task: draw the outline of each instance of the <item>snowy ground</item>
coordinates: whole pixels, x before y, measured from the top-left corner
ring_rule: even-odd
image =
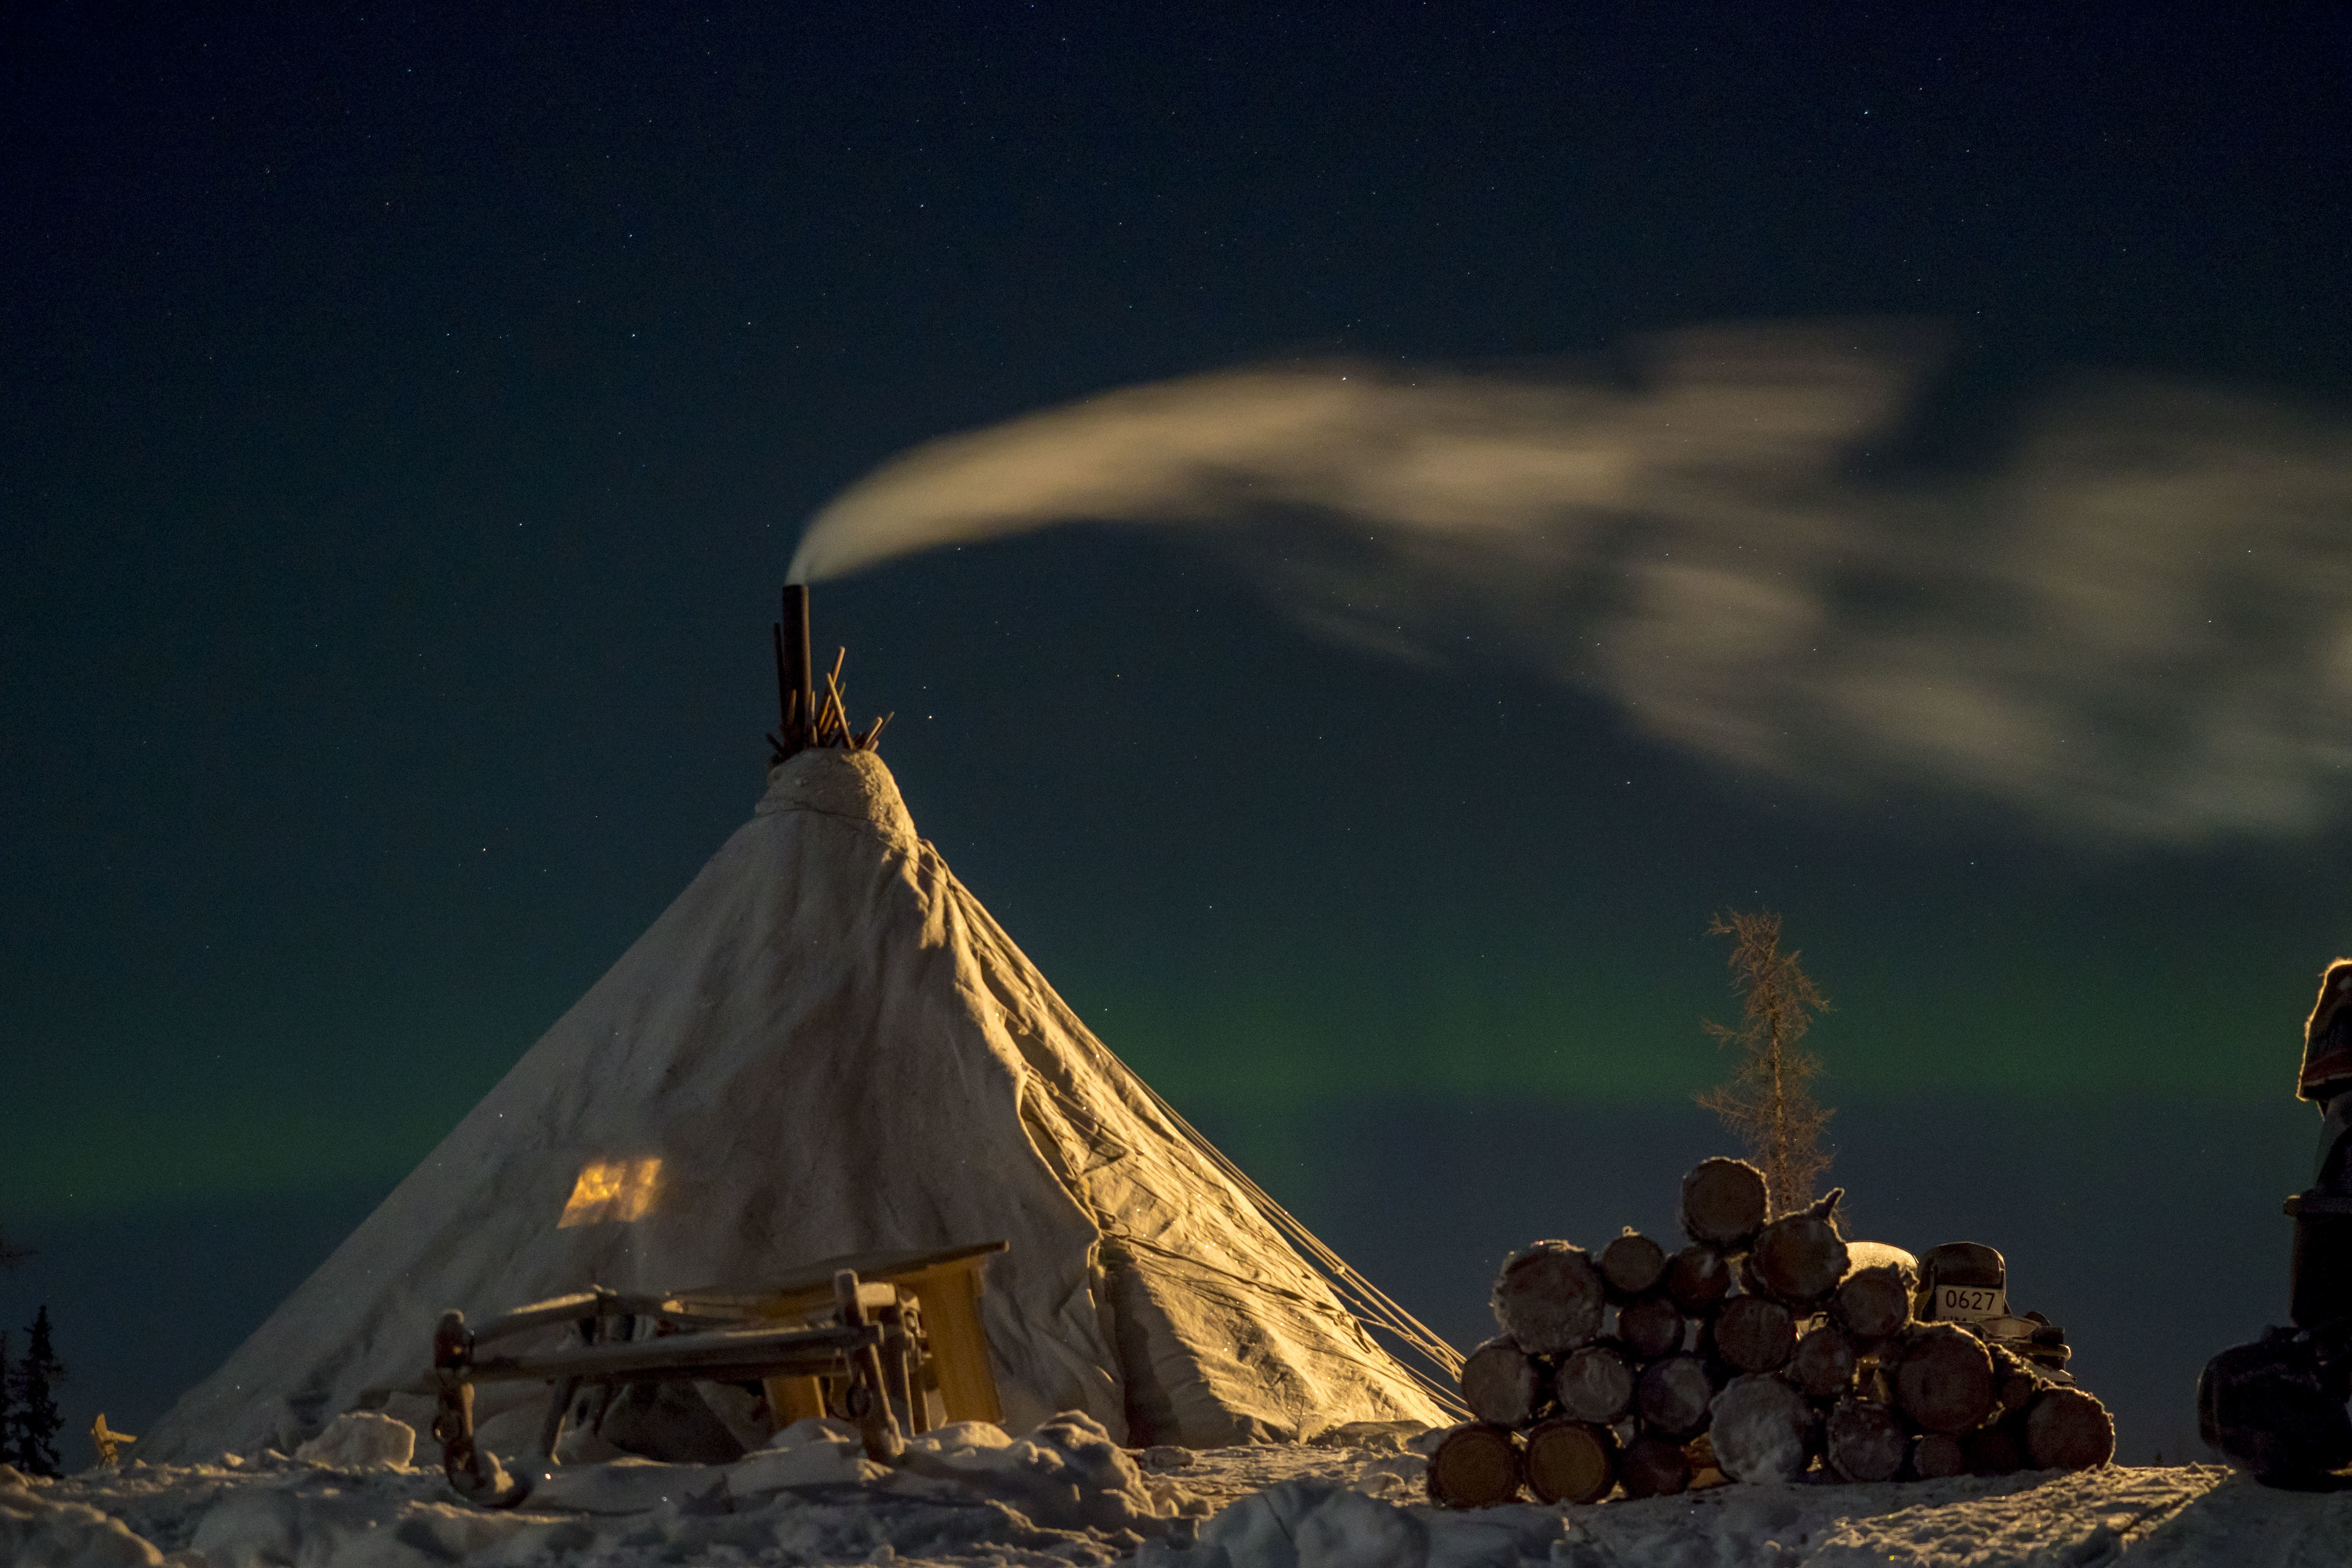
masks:
[[[729,1466],[666,1466],[638,1460],[565,1468],[514,1511],[487,1511],[455,1500],[436,1468],[354,1462],[365,1450],[348,1447],[331,1464],[279,1457],[188,1467],[141,1465],[32,1483],[0,1467],[0,1559],[14,1568],[432,1568],[460,1562],[524,1568],[837,1563],[1037,1564],[1134,1563],[1169,1568],[1419,1568],[1534,1563],[1597,1568],[1955,1564],[2086,1568],[2107,1564],[2337,1565],[2352,1560],[2352,1495],[2271,1491],[2218,1467],[2138,1468],[1888,1485],[1736,1485],[1641,1502],[1445,1513],[1422,1502],[1420,1458],[1385,1432],[1356,1444],[1128,1453],[1082,1419],[1065,1419],[1009,1443],[992,1429],[951,1428],[892,1472],[866,1465],[845,1434],[805,1424],[772,1448]]]

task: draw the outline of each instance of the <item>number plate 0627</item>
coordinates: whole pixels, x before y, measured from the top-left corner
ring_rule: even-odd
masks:
[[[1935,1316],[1941,1321],[1978,1321],[2006,1316],[2008,1312],[2005,1289],[1999,1287],[1940,1284],[1936,1289]]]

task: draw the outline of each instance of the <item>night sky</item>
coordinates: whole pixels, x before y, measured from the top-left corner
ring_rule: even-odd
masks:
[[[1680,729],[1615,675],[1563,659],[1628,556],[1579,556],[1575,581],[1488,605],[1495,570],[1351,555],[1392,643],[1339,632],[1278,542],[1352,539],[1344,507],[1138,524],[1108,506],[1057,527],[914,554],[816,586],[818,645],[846,644],[852,707],[898,715],[882,746],[920,827],[1099,1034],[1352,1262],[1466,1348],[1499,1257],[1531,1237],[1670,1229],[1675,1176],[1727,1142],[1690,1100],[1727,1068],[1701,1022],[1735,1014],[1712,913],[1771,907],[1835,1009],[1814,1030],[1853,1232],[1913,1247],[1978,1238],[2008,1253],[2011,1302],[2064,1323],[2133,1459],[2191,1457],[2195,1369],[2284,1314],[2287,1192],[2305,1183],[2317,1118],[2292,1099],[2302,1022],[2324,962],[2352,946],[2352,20],[2342,6],[793,6],[480,14],[312,5],[290,21],[26,4],[0,12],[0,1227],[39,1255],[0,1280],[0,1325],[52,1307],[76,1437],[96,1410],[134,1433],[225,1356],[650,922],[751,809],[774,713],[767,624],[803,526],[828,500],[914,445],[1137,384],[1250,369],[1643,389],[1644,345],[1682,328],[1861,321],[1937,345],[1898,416],[1838,457],[1836,516],[1864,531],[1951,494],[1998,521],[2023,471],[2091,496],[2100,624],[2150,631],[2069,658],[2064,604],[1977,612],[1946,585],[1969,542],[1837,579],[1826,626],[2002,665],[2003,691],[2049,693],[2082,772],[1981,768],[1964,708],[1900,754],[1868,748],[1923,709],[1741,753]],[[1800,666],[1751,690],[1733,658],[1720,699],[1776,726],[1826,700]],[[2068,408],[2152,386],[2176,413],[2069,444]],[[1769,521],[1721,550],[1783,548]]]

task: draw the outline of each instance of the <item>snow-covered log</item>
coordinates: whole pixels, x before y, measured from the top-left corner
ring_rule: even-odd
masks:
[[[1709,1431],[1716,1461],[1726,1474],[1738,1480],[1792,1480],[1804,1472],[1811,1451],[1814,1416],[1801,1395],[1780,1378],[1767,1374],[1748,1374],[1733,1379],[1712,1402]]]

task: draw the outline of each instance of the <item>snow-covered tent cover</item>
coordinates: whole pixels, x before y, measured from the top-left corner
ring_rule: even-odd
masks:
[[[1351,1420],[1446,1419],[1424,1385],[1389,1356],[1276,1227],[1286,1225],[1352,1294],[1357,1282],[1102,1046],[914,828],[892,776],[873,752],[815,747],[775,767],[757,809],[673,904],[390,1196],[213,1376],[185,1394],[141,1447],[153,1460],[294,1446],[373,1391],[417,1383],[436,1317],[454,1305],[476,1318],[588,1285],[658,1291],[762,1278],[835,1254],[1006,1239],[1012,1246],[990,1266],[982,1310],[1007,1425],[1017,1429],[1060,1409],[1084,1410],[1129,1442],[1202,1446],[1299,1435]],[[594,1169],[621,1175],[582,1206]]]

